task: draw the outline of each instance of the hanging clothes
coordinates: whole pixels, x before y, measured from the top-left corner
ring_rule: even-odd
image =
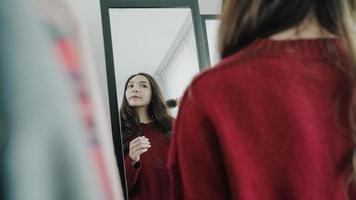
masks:
[[[98,95],[93,95],[93,88],[97,82],[93,76],[88,75],[93,68],[93,63],[88,55],[88,48],[85,44],[89,43],[89,41],[85,41],[85,37],[79,16],[70,1],[62,0],[36,0],[38,6],[43,15],[44,23],[50,31],[56,47],[57,56],[65,68],[65,71],[76,93],[78,106],[80,109],[82,117],[85,122],[87,130],[91,143],[91,150],[92,156],[95,161],[96,167],[100,173],[101,181],[104,187],[106,199],[111,200],[116,199],[122,195],[122,191],[116,191],[122,188],[118,184],[118,175],[113,148],[109,151],[104,149],[105,139],[107,140],[109,137],[103,138],[103,134],[108,136],[110,130],[104,130],[102,119],[100,124],[98,107],[100,107],[98,100]],[[106,141],[106,145],[112,147],[112,141]],[[113,178],[117,179],[115,184]],[[92,100],[96,98],[96,102]]]
[[[2,29],[0,33],[0,105],[2,143],[1,160],[1,171],[4,185],[5,199],[18,200],[72,200],[94,200],[105,199],[102,183],[94,161],[91,156],[89,149],[92,149],[92,144],[88,140],[87,129],[81,118],[76,101],[77,92],[68,81],[68,77],[64,74],[65,68],[58,62],[58,55],[55,54],[58,46],[53,40],[52,36],[39,21],[29,1],[13,0],[3,0],[0,9],[0,25]]]

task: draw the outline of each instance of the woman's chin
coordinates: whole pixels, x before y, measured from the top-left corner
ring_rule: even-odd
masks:
[[[141,103],[137,102],[133,102],[128,104],[132,107],[140,107],[145,106]]]

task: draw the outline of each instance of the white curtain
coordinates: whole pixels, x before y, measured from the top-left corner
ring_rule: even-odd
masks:
[[[191,81],[194,76],[199,73],[199,67],[197,51],[194,30],[190,12],[181,30],[178,34],[175,41],[172,45],[170,50],[169,50],[155,74],[155,77],[159,83],[166,99],[175,98],[180,98],[183,94],[184,91]],[[170,113],[175,117],[177,113],[177,108],[173,109]]]

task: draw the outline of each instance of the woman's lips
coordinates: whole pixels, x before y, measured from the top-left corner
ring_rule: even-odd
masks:
[[[141,99],[141,98],[137,96],[133,96],[129,98],[130,100],[133,99]]]

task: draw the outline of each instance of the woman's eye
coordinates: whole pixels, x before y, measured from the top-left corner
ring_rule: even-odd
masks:
[[[141,85],[142,88],[147,88],[147,85]]]
[[[132,88],[134,86],[132,85],[128,85],[127,88]]]

